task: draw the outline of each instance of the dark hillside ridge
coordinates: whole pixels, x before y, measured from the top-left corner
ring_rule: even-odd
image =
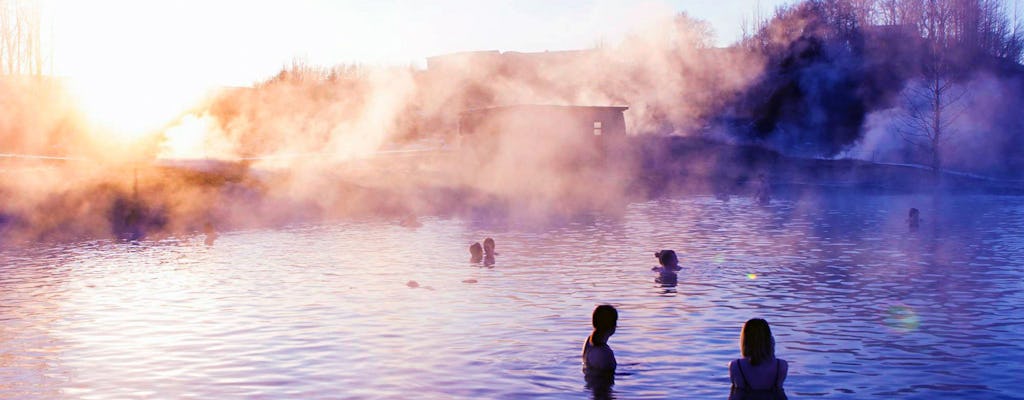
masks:
[[[639,155],[640,177],[636,184],[650,196],[690,192],[741,195],[750,194],[751,186],[760,174],[765,174],[772,186],[781,189],[803,190],[854,189],[874,193],[907,193],[940,191],[969,193],[1024,195],[1024,182],[946,171],[939,176],[925,166],[884,164],[852,159],[817,159],[786,156],[776,151],[755,145],[735,145],[702,138],[692,138],[675,136],[635,137],[634,144]]]

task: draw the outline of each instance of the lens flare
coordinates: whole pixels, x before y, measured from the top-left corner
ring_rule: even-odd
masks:
[[[908,306],[901,305],[897,305],[888,308],[886,317],[884,321],[885,325],[898,331],[905,332],[916,330],[920,324],[920,319],[914,310]]]

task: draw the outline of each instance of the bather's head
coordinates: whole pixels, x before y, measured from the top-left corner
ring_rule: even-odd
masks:
[[[678,266],[678,258],[674,250],[662,250],[655,253],[655,257],[659,259],[659,264],[664,267],[673,267],[673,268]]]
[[[742,328],[740,342],[741,352],[742,356],[749,359],[752,365],[758,365],[762,362],[770,360],[775,357],[774,349],[775,343],[769,325],[765,319],[755,318],[747,321]]]
[[[494,255],[495,246],[495,242],[493,238],[488,237],[484,239],[483,244],[483,248],[485,253],[489,255]]]
[[[618,314],[616,309],[610,305],[599,305],[594,310],[592,318],[592,322],[594,329],[594,336],[598,336],[606,338],[614,334],[617,324]]]
[[[471,255],[471,262],[480,262],[483,256],[483,250],[481,245],[477,241],[469,247],[469,251]]]
[[[907,221],[909,225],[913,228],[918,226],[920,222],[920,213],[918,209],[914,208],[910,208],[908,213],[908,217]]]

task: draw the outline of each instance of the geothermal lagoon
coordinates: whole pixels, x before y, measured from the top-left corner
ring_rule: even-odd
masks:
[[[747,321],[770,323],[776,355],[789,363],[783,388],[791,399],[1024,399],[1024,61],[1024,0],[420,1],[323,1],[265,2],[0,0],[0,399],[727,399],[735,386],[757,387],[775,371],[749,350],[752,385],[730,376],[730,362],[741,357],[740,335]],[[613,365],[605,336],[618,364],[608,382],[584,378],[581,352],[590,333],[588,366]],[[662,276],[652,270],[661,250],[675,250],[682,270]],[[471,263],[469,253],[494,238],[497,256]]]
[[[785,387],[791,398],[878,399],[1018,399],[1023,354],[1024,198],[991,195],[880,195],[843,192],[777,196],[769,206],[754,205],[749,197],[671,196],[628,204],[620,215],[593,214],[555,220],[525,222],[493,215],[421,216],[419,227],[404,227],[387,218],[351,218],[315,223],[221,232],[214,246],[204,245],[202,233],[131,243],[108,239],[0,248],[0,392],[4,398],[562,398],[613,397],[625,399],[726,398],[730,390],[727,362],[739,357],[738,335],[745,320],[759,316],[771,322],[779,356],[791,364]],[[595,304],[615,304],[620,314],[618,331],[609,341],[620,363],[610,392],[588,388],[581,373],[580,352]],[[675,285],[656,284],[654,251],[675,248],[683,268]],[[467,245],[487,236],[496,238],[498,256],[494,267],[468,263]],[[921,209],[921,228],[911,231],[904,220],[909,207]]]

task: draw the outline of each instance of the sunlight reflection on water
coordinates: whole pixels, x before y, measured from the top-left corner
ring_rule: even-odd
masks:
[[[624,216],[542,227],[422,217],[423,226],[412,230],[382,221],[356,221],[226,233],[210,248],[198,237],[128,245],[104,241],[0,251],[0,398],[272,397],[431,398],[587,397],[579,363],[579,350],[589,331],[589,313],[597,303],[612,303],[620,309],[620,327],[610,342],[621,363],[613,392],[623,398],[726,398],[729,389],[727,363],[738,356],[738,329],[747,318],[763,317],[773,324],[779,355],[791,362],[786,388],[791,397],[873,398],[1011,398],[1017,395],[1023,334],[1024,200],[1010,197],[966,196],[937,200],[918,196],[826,196],[755,207],[743,198],[724,203],[707,196],[632,204]],[[653,251],[675,248],[684,267],[675,283],[655,280]],[[498,238],[496,267],[469,265],[467,245],[486,236]],[[909,206],[920,207],[926,219],[919,231],[909,232],[903,220]]]

